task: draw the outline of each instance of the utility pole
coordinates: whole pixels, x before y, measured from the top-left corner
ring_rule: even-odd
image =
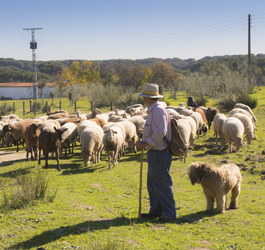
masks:
[[[251,16],[249,13],[248,18],[248,81],[249,93],[251,90],[251,74],[250,70],[251,58]]]
[[[248,18],[248,62],[250,65],[251,59],[251,16],[249,13]]]
[[[26,28],[22,30],[31,30],[32,37],[32,41],[30,43],[30,49],[32,49],[32,56],[34,72],[33,79],[33,98],[34,100],[38,100],[38,96],[37,81],[37,77],[36,62],[36,58],[35,49],[37,49],[37,42],[35,40],[35,30],[40,30],[43,28]]]

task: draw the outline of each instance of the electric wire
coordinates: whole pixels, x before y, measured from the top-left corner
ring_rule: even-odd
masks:
[[[237,21],[239,20],[244,18],[234,19],[238,22],[234,23],[239,25],[230,24],[224,25],[220,25],[230,21],[220,23],[216,25],[210,25],[205,27],[199,28],[194,28],[194,29],[176,33],[158,36],[150,38],[139,40],[124,43],[111,45],[78,50],[68,51],[57,52],[56,55],[63,54],[67,53],[69,56],[73,53],[77,54],[82,53],[88,53],[93,50],[93,54],[100,52],[103,53],[111,51],[120,51],[124,49],[128,50],[136,47],[140,49],[144,46],[144,48],[159,44],[164,44],[165,46],[170,42],[168,41],[175,42],[186,42],[187,38],[191,38],[196,39],[196,34],[201,36],[204,35],[204,36],[212,33],[212,35],[216,35],[216,32],[226,29],[226,27],[230,25],[230,30],[231,28],[242,27],[247,25]],[[46,55],[53,54],[54,57],[55,55],[54,53],[44,54]],[[162,37],[164,39],[154,39]]]

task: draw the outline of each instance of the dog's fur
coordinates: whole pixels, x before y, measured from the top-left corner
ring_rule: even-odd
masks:
[[[206,212],[213,212],[214,206],[214,198],[216,199],[217,207],[217,211],[220,213],[225,213],[226,203],[226,197],[230,190],[232,194],[231,198],[230,209],[238,209],[238,198],[240,193],[242,177],[238,166],[234,164],[227,164],[222,166],[218,168],[213,164],[206,163],[200,162],[195,162],[190,165],[188,175],[193,186],[196,183],[201,184],[206,198],[207,204]]]

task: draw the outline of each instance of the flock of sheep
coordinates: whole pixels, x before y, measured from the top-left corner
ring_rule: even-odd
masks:
[[[56,153],[57,165],[57,169],[61,170],[59,162],[59,156],[65,149],[65,155],[73,153],[73,148],[78,138],[81,145],[81,157],[83,158],[84,166],[90,165],[90,160],[94,163],[99,163],[101,154],[105,150],[108,157],[109,168],[111,168],[111,162],[115,167],[118,163],[118,159],[122,157],[128,148],[136,153],[135,143],[137,139],[142,137],[142,132],[145,125],[147,114],[147,109],[141,104],[136,104],[128,107],[124,110],[117,110],[105,113],[96,108],[92,112],[85,114],[77,111],[75,115],[69,115],[67,111],[63,110],[56,111],[44,116],[38,117],[34,119],[21,119],[15,114],[0,117],[0,137],[2,146],[16,144],[19,151],[19,141],[25,147],[27,154],[31,153],[31,158],[33,161],[33,152],[36,159],[41,163],[41,153],[42,151],[45,159],[45,167],[48,167],[48,161],[49,153]],[[191,107],[187,107],[180,103],[178,107],[172,106],[167,106],[165,102],[161,102],[167,109],[171,118],[176,120],[179,131],[185,144],[185,149],[183,154],[184,158],[187,157],[188,150],[192,149],[195,138],[208,131],[213,121],[214,132],[216,137],[216,143],[218,146],[218,135],[222,147],[227,140],[230,150],[232,150],[232,143],[235,145],[237,152],[244,143],[243,134],[247,139],[249,145],[255,136],[256,125],[257,120],[251,109],[246,105],[238,103],[230,113],[229,117],[220,113],[218,109],[213,107],[206,108],[201,106],[197,108]]]

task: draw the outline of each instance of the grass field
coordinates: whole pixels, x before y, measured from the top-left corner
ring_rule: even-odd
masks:
[[[56,170],[56,161],[53,157],[49,160],[50,168],[44,170],[44,159],[39,167],[36,161],[19,160],[0,164],[1,216],[0,221],[0,249],[36,249],[41,246],[47,249],[190,249],[198,250],[215,249],[265,249],[265,183],[264,154],[265,96],[265,87],[255,89],[253,97],[258,98],[258,107],[253,110],[257,118],[257,139],[252,141],[252,145],[246,145],[237,152],[228,152],[226,147],[222,149],[216,147],[212,128],[206,135],[196,139],[194,149],[189,152],[186,164],[178,158],[173,158],[171,173],[174,184],[174,194],[178,219],[169,223],[161,223],[156,219],[146,219],[138,220],[139,188],[139,174],[141,153],[134,154],[129,152],[119,162],[118,166],[108,169],[107,155],[103,153],[99,164],[83,167],[83,162],[79,156],[81,152],[78,142],[73,155],[60,157],[61,173]],[[214,163],[218,166],[227,163],[235,163],[240,167],[243,179],[241,193],[239,199],[239,210],[227,210],[225,214],[214,213],[210,215],[205,213],[206,201],[201,186],[196,184],[192,186],[187,174],[190,162],[201,161]],[[48,186],[47,197],[53,195],[57,192],[54,201],[47,199],[36,201],[34,205],[14,209],[3,207],[4,201],[4,194],[11,194],[16,187],[14,175],[15,171],[24,176],[33,176],[37,173],[41,173],[48,179]],[[147,163],[143,165],[142,212],[148,212],[149,204],[146,182]],[[175,105],[186,100],[186,93],[179,93],[177,100],[166,98],[170,105]],[[89,113],[90,105],[87,101],[84,108],[80,101],[78,109]],[[217,100],[209,100],[206,106],[217,106]],[[15,107],[21,107],[21,102],[17,101]],[[64,100],[64,110],[68,101]],[[15,146],[8,149],[15,150]],[[33,114],[28,112],[27,117]],[[146,159],[146,151],[143,158]]]

